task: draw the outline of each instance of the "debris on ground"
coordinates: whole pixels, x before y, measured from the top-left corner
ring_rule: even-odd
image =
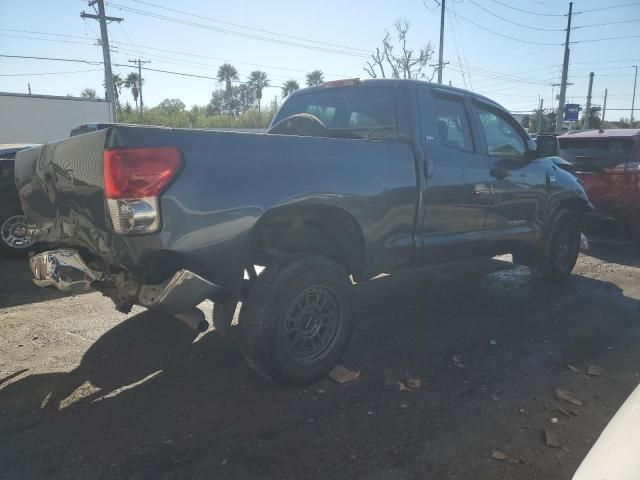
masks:
[[[333,368],[329,374],[329,378],[341,384],[348,383],[357,379],[360,375],[360,371],[351,370],[339,364]]]
[[[401,405],[400,403],[399,408],[404,409],[408,408],[408,405],[404,403],[402,404]]]
[[[557,424],[558,422],[558,418],[556,417],[552,417],[550,420],[551,423],[553,424]]]
[[[405,384],[405,383],[394,379],[388,378],[386,378],[384,388],[388,391],[394,391],[399,392],[406,391],[410,391]]]
[[[566,417],[570,417],[571,416],[569,412],[560,407],[556,407],[554,410],[566,416]]]
[[[578,399],[570,392],[566,390],[559,388],[555,388],[554,393],[555,397],[559,400],[565,401],[574,405],[579,406],[583,406],[584,402]]]
[[[601,375],[603,370],[601,369],[603,368],[591,365],[587,367],[587,374],[590,376],[597,376]]]
[[[505,453],[495,450],[497,451],[492,452],[491,457],[492,458],[499,461],[504,461],[508,459],[508,457]]]
[[[496,346],[497,344],[496,340],[492,339],[491,339],[489,343],[490,343],[491,346]]]
[[[406,386],[410,389],[417,389],[421,388],[421,380],[417,378],[407,377],[406,382]]]
[[[567,368],[575,373],[580,374],[584,373],[581,370],[574,366],[570,364],[566,364]]]
[[[465,366],[462,362],[462,356],[460,355],[453,355],[452,359],[453,359],[454,366],[458,368],[465,368]]]
[[[557,448],[561,448],[562,446],[560,442],[560,440],[556,432],[547,429],[544,430],[545,436],[545,444],[552,447]]]
[[[326,393],[326,390],[324,389],[319,388],[314,391],[319,395],[322,395]]]
[[[499,401],[499,397],[493,394],[489,396],[493,399],[493,400],[497,402]]]

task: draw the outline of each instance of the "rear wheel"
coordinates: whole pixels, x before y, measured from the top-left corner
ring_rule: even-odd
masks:
[[[23,257],[27,255],[28,249],[33,243],[27,234],[27,221],[25,216],[20,212],[16,212],[0,219],[0,253],[5,256],[18,257]]]
[[[340,359],[350,340],[352,326],[351,317],[351,284],[344,268],[328,259],[317,256],[304,256],[281,260],[269,266],[258,276],[252,289],[243,304],[239,319],[240,345],[246,360],[258,373],[269,376],[279,383],[306,384],[326,375]]]
[[[530,267],[532,273],[536,278],[541,280],[560,281],[569,276],[576,263],[580,248],[581,232],[579,216],[573,210],[563,209],[556,214],[552,221],[550,229],[543,239],[536,259]]]

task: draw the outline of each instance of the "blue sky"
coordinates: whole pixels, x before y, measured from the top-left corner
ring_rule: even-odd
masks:
[[[305,72],[321,68],[327,80],[352,77],[368,78],[362,67],[366,59],[360,56],[380,45],[384,33],[400,17],[411,22],[409,45],[417,48],[430,41],[435,50],[433,62],[437,61],[440,13],[435,0],[371,0],[304,2],[288,0],[220,2],[200,0],[171,1],[167,0],[107,0],[107,14],[125,18],[125,22],[109,24],[113,63],[125,65],[129,59],[140,57],[151,61],[148,67],[214,77],[218,66],[225,61],[235,65],[243,80],[254,68],[266,71],[274,87],[265,91],[265,101],[281,94],[278,86],[291,77],[303,85]],[[568,2],[547,0],[447,0],[444,57],[449,63],[444,71],[444,82],[487,95],[514,111],[529,111],[537,105],[539,94],[549,107],[560,79]],[[574,4],[574,15],[572,37],[571,56],[567,101],[584,104],[590,70],[595,72],[593,104],[601,104],[604,91],[608,87],[607,120],[628,117],[630,108],[633,85],[633,65],[640,65],[640,20],[640,3],[629,0],[577,0]],[[100,33],[97,21],[80,19],[82,9],[92,13],[85,0],[42,0],[20,1],[0,0],[0,54],[102,61],[101,47],[94,44]],[[33,93],[78,95],[84,87],[93,87],[102,95],[103,74],[100,65],[4,58],[0,56],[0,91],[25,92],[29,81]],[[147,71],[143,73],[145,105],[152,106],[164,99],[178,97],[188,105],[207,104],[213,90],[221,87],[214,80]],[[153,4],[192,13],[194,17],[158,8]],[[182,23],[150,17],[148,13],[179,19]],[[131,69],[117,65],[113,70],[125,76]],[[622,39],[591,41],[611,37],[632,37]],[[124,92],[122,99],[132,101],[129,92]],[[281,42],[297,43],[307,47],[285,45]]]

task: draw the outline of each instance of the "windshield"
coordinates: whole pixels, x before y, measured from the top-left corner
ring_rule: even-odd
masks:
[[[597,171],[607,167],[611,167],[631,161],[634,142],[629,139],[607,138],[559,138],[560,156],[566,160],[574,164],[578,169],[588,171]]]
[[[351,87],[349,88],[334,88],[315,91],[290,97],[285,103],[275,119],[274,124],[283,119],[298,113],[306,113],[314,115],[322,121],[333,136],[350,138],[381,139],[397,138],[397,131],[395,89],[386,87]]]

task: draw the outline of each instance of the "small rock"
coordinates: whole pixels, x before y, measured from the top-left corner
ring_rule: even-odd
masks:
[[[519,413],[523,414],[527,411],[525,409],[521,408],[520,410],[519,408]]]
[[[360,371],[356,371],[350,370],[343,366],[339,364],[333,368],[329,374],[329,377],[333,380],[341,384],[348,383],[357,379],[360,375]]]
[[[575,397],[574,397],[572,393],[566,390],[558,388],[555,388],[554,393],[555,397],[559,400],[562,400],[577,406],[583,406],[585,403]]]
[[[582,374],[582,371],[576,367],[570,364],[567,364],[566,367],[575,373],[580,374]]]
[[[369,411],[368,410],[367,415],[371,415],[369,416],[373,415],[373,412],[371,411]]]
[[[490,343],[491,346],[496,346],[497,344],[497,342],[493,339],[491,339],[489,343]]]
[[[400,403],[399,408],[404,409],[408,408],[407,404],[403,404],[405,403],[401,404]]]
[[[557,424],[558,422],[558,418],[554,417],[553,416],[550,420],[551,423],[553,424]]]
[[[602,369],[603,368],[591,365],[587,367],[587,374],[591,376],[600,376],[602,373]]]
[[[492,458],[499,461],[504,461],[508,459],[508,456],[504,453],[500,451],[494,451],[493,453],[492,451],[491,458]]]
[[[557,434],[549,429],[545,429],[544,431],[545,435],[545,442],[547,446],[550,446],[556,448],[561,448],[561,444]]]
[[[465,366],[462,362],[462,356],[460,355],[453,355],[452,359],[454,364],[457,368],[464,368]]]
[[[410,389],[416,389],[421,388],[421,380],[417,378],[413,378],[409,377],[406,380],[406,386]]]
[[[37,335],[33,337],[32,340],[37,340],[39,337]]]

